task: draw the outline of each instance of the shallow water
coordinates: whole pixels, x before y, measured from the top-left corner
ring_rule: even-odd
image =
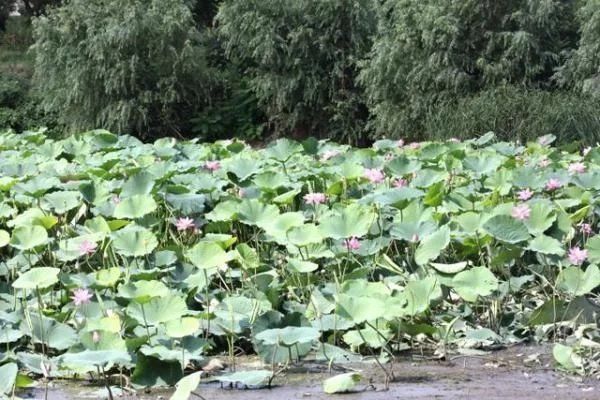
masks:
[[[342,398],[346,400],[367,399],[379,400],[398,399],[545,399],[582,399],[591,400],[600,399],[600,382],[591,378],[583,379],[558,373],[552,370],[551,346],[517,346],[482,356],[455,356],[448,362],[420,361],[410,356],[394,364],[395,381],[391,383],[388,391],[384,390],[384,375],[375,364],[353,364],[351,368],[361,371],[363,378],[356,393],[341,395],[327,395],[322,392],[322,381],[330,376],[326,366],[307,363],[275,378],[273,388],[256,390],[222,388],[220,384],[210,383],[200,385],[191,399],[209,400],[320,399]],[[96,386],[57,382],[49,391],[48,399],[53,400],[106,398],[103,388]],[[115,395],[115,399],[125,399],[156,400],[169,398],[173,390],[153,390],[147,393],[140,391],[134,394]],[[44,390],[34,389],[20,394],[22,398],[43,399]],[[250,358],[238,362],[238,369],[256,367],[256,361]]]

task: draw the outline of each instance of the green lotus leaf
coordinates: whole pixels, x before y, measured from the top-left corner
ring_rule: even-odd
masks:
[[[483,228],[490,234],[497,239],[501,241],[513,244],[519,243],[528,240],[530,237],[527,227],[520,221],[508,215],[497,215],[485,221]]]
[[[409,158],[405,156],[400,156],[395,158],[387,164],[386,168],[395,175],[400,176],[411,174],[421,169],[421,162],[417,160]]]
[[[371,225],[375,220],[376,215],[370,208],[356,204],[352,204],[339,211],[334,211],[324,216],[320,221],[319,228],[323,236],[335,239],[342,239],[349,238],[354,236],[359,237],[366,235]]]
[[[60,364],[65,368],[80,371],[96,371],[97,367],[108,368],[115,365],[126,366],[131,364],[132,359],[128,352],[120,350],[85,350],[78,353],[65,353],[60,358]]]
[[[600,264],[600,235],[596,235],[587,240],[586,247],[588,253],[588,258],[590,263],[596,264]]]
[[[50,210],[53,210],[57,214],[64,214],[69,211],[81,205],[81,196],[80,192],[76,191],[60,191],[56,192],[53,192],[45,195],[42,199],[43,208]]]
[[[168,321],[165,325],[165,329],[168,336],[175,338],[183,338],[181,337],[192,335],[197,332],[200,328],[200,323],[197,318],[189,317],[184,317],[177,320]]]
[[[44,317],[40,321],[40,317],[31,318],[31,329],[27,321],[22,321],[20,325],[20,330],[30,337],[34,343],[42,343],[51,348],[58,350],[65,350],[77,343],[79,339],[75,330],[68,325],[58,322],[53,319]]]
[[[591,265],[584,271],[579,267],[568,267],[562,270],[559,274],[556,281],[556,285],[558,289],[572,296],[581,296],[586,295],[593,291],[596,287],[600,286],[600,271],[597,265]]]
[[[583,367],[584,361],[581,356],[576,353],[572,347],[563,345],[559,343],[556,343],[553,348],[553,356],[559,366],[569,371],[578,371]]]
[[[288,259],[287,268],[291,271],[295,273],[309,273],[314,271],[318,269],[318,264],[312,262],[299,260],[295,259]]]
[[[199,242],[185,253],[188,260],[195,266],[202,269],[209,269],[223,266],[232,259],[232,256],[223,250],[221,246],[213,242]]]
[[[550,228],[556,219],[556,217],[552,205],[546,202],[537,202],[532,204],[530,208],[531,209],[529,218],[524,220],[524,224],[532,235],[540,235]]]
[[[305,327],[287,326],[289,327],[274,329],[270,329],[264,330],[256,335],[255,334],[255,339],[267,345],[279,345],[287,347],[303,343],[311,343],[317,341],[321,335],[317,329],[310,327]]]
[[[146,195],[151,193],[155,183],[155,177],[151,174],[147,172],[140,172],[130,177],[124,184],[121,191],[120,196],[124,198],[130,197],[138,195]]]
[[[14,229],[9,243],[11,247],[21,250],[31,250],[38,246],[45,245],[48,240],[48,236],[47,232],[43,227],[36,225],[29,226],[20,226]]]
[[[535,251],[542,254],[548,254],[560,256],[563,256],[565,252],[563,245],[557,240],[551,237],[542,235],[536,237],[529,243],[528,250]]]
[[[141,257],[151,253],[157,246],[158,242],[154,234],[148,229],[135,225],[128,225],[128,226],[111,234],[112,241],[112,245],[117,253],[123,256],[130,257]]]
[[[361,380],[361,375],[356,372],[350,372],[348,373],[340,374],[327,379],[323,383],[323,391],[328,394],[343,393],[352,391]]]
[[[250,225],[263,226],[268,224],[276,218],[279,214],[279,210],[276,206],[269,204],[265,204],[255,199],[245,200],[239,205],[237,210],[238,212],[239,220],[244,223]]]
[[[385,312],[385,302],[381,299],[362,296],[353,296],[341,293],[338,297],[337,306],[337,313],[343,318],[351,319],[356,325],[367,321],[373,321],[383,316]]]
[[[286,213],[280,214],[271,220],[262,222],[259,226],[265,230],[267,234],[273,237],[278,242],[283,244],[287,242],[287,232],[293,228],[302,226],[304,223],[304,215],[299,212],[288,212]]]
[[[271,145],[264,150],[264,154],[269,158],[271,158],[281,162],[287,162],[294,154],[302,152],[303,148],[301,144],[291,140],[283,138],[276,141]]]
[[[436,263],[430,263],[429,265],[434,269],[439,272],[446,274],[455,274],[462,271],[467,267],[468,263],[466,262],[459,262],[457,263],[448,264]]]
[[[124,298],[130,299],[141,304],[146,303],[156,297],[165,297],[169,295],[170,291],[164,283],[154,280],[149,281],[141,280],[120,285],[118,289],[117,295]]]
[[[12,285],[16,289],[43,289],[51,286],[58,282],[58,274],[61,269],[50,267],[35,267],[24,273],[15,280]]]
[[[430,261],[435,259],[440,255],[441,251],[447,247],[450,242],[450,231],[448,227],[444,226],[434,233],[423,238],[415,252],[415,262],[419,265],[425,265]]]
[[[488,268],[482,267],[475,267],[459,273],[452,278],[451,286],[466,302],[476,302],[480,297],[484,297],[490,295],[497,290],[499,284],[498,280]]]
[[[9,395],[13,392],[13,388],[15,384],[17,378],[18,370],[18,365],[15,363],[8,363],[0,366],[0,394]]]
[[[170,400],[189,400],[191,394],[198,386],[200,382],[202,375],[205,371],[198,371],[187,376],[178,381],[176,385],[176,390],[170,398]]]
[[[393,307],[395,302],[388,302],[386,315],[390,319],[400,316],[409,316],[414,317],[428,310],[432,301],[442,296],[440,285],[437,279],[433,277],[428,277],[423,279],[408,282],[404,290],[399,296],[400,301],[396,304],[402,308]],[[399,315],[395,315],[394,311],[398,311]]]
[[[114,332],[107,330],[98,329],[81,333],[80,338],[81,343],[87,350],[113,350],[127,352],[126,342],[125,341],[118,332]]]
[[[155,211],[157,207],[155,200],[149,195],[135,195],[130,197],[123,199],[115,206],[113,216],[115,218],[122,219],[120,218],[133,219],[140,218]]]
[[[146,324],[154,326],[167,322],[180,319],[184,315],[188,313],[188,310],[184,300],[178,296],[165,296],[153,298],[145,304],[141,304],[136,302],[132,302],[127,306],[126,311],[127,315],[136,320],[139,324],[144,325]]]
[[[304,225],[295,227],[291,229],[287,232],[287,241],[292,244],[299,247],[303,247],[309,245],[309,244],[320,243],[323,241],[323,237],[321,234],[321,232],[317,226],[313,224],[304,224]]]
[[[258,387],[267,385],[269,383],[273,376],[272,372],[267,370],[255,370],[251,371],[241,371],[216,377],[216,380],[223,383],[233,384],[235,385],[240,384],[244,386],[251,387]]]
[[[9,244],[10,240],[10,236],[9,233],[3,230],[0,230],[0,248],[5,246]]]

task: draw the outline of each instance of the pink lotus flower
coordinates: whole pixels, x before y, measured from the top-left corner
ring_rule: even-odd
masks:
[[[528,188],[527,188],[518,192],[518,196],[519,200],[523,201],[527,201],[528,200],[533,196],[534,192],[532,191]]]
[[[306,194],[303,198],[306,203],[307,204],[316,205],[321,204],[326,202],[326,195],[323,193],[314,192],[316,193],[310,193]]]
[[[364,174],[365,178],[366,178],[372,183],[376,184],[384,182],[385,176],[381,169],[365,169]]]
[[[584,173],[586,169],[586,165],[581,162],[577,162],[569,165],[568,168],[569,173],[573,174]]]
[[[562,187],[562,183],[558,180],[554,178],[551,178],[546,184],[545,186],[546,190],[551,191],[555,190],[561,187]]]
[[[591,224],[587,223],[581,222],[578,226],[581,233],[587,235],[591,235],[593,232]]]
[[[540,160],[538,165],[543,168],[545,168],[549,166],[551,162],[549,159],[545,158],[541,160]]]
[[[396,141],[396,146],[399,147],[403,147],[405,143],[403,139],[400,139]]]
[[[419,235],[415,233],[416,234],[413,234],[411,238],[411,242],[415,243],[420,241],[420,239]]]
[[[531,210],[527,204],[520,204],[512,208],[511,213],[512,217],[518,220],[527,220],[530,216]]]
[[[120,197],[116,195],[112,197],[112,201],[115,205],[120,203],[121,201]]]
[[[219,161],[206,161],[205,166],[205,168],[212,172],[214,172],[220,169],[221,167],[221,165]]]
[[[95,242],[91,242],[87,240],[84,240],[79,246],[79,254],[82,256],[89,256],[95,253],[96,249],[97,249],[97,245]]]
[[[421,143],[417,142],[413,142],[408,145],[409,148],[415,150],[420,148],[421,147]]]
[[[355,237],[350,238],[352,239],[346,239],[344,242],[345,245],[348,250],[354,251],[360,249],[361,245],[360,241]]]
[[[573,247],[569,250],[568,257],[569,261],[573,264],[577,265],[581,265],[587,258],[588,254],[587,250],[583,249],[581,249],[578,247]]]
[[[185,231],[189,229],[195,229],[195,225],[194,220],[188,217],[181,217],[176,220],[175,225],[178,231]]]
[[[340,151],[338,150],[326,150],[321,156],[321,161],[326,161],[340,154]]]
[[[245,195],[245,190],[243,188],[239,188],[237,192],[237,196],[240,198],[243,198]]]
[[[99,332],[97,331],[93,331],[92,335],[92,339],[93,343],[97,343],[100,342],[101,338]]]
[[[399,179],[394,180],[393,185],[396,188],[401,188],[407,186],[408,182],[407,180],[402,178],[397,178]]]
[[[71,297],[71,298],[76,306],[77,306],[90,303],[90,300],[93,296],[87,289],[83,288],[79,288],[74,291],[72,296]]]

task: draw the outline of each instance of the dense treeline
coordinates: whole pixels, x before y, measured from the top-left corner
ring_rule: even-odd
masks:
[[[37,97],[38,113],[58,117],[56,123],[70,131],[99,127],[151,137],[167,135],[196,136],[207,139],[238,135],[251,140],[269,135],[303,137],[310,135],[357,143],[379,137],[432,138],[454,136],[470,136],[494,129],[502,137],[523,139],[547,133],[557,134],[563,141],[582,140],[590,142],[600,141],[600,0],[318,0],[148,0],[70,0],[65,2],[42,0],[20,3],[21,12],[32,18],[35,62],[32,91]],[[0,0],[0,30],[3,10],[9,10],[15,1]],[[5,78],[0,78],[0,111],[2,94]]]

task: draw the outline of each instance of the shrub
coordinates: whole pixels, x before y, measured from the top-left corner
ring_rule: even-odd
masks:
[[[364,130],[364,123],[368,114],[363,99],[362,91],[356,85],[357,61],[365,56],[371,45],[370,38],[376,27],[374,2],[370,0],[325,0],[321,1],[303,0],[232,0],[223,3],[217,16],[217,26],[223,38],[226,54],[249,78],[249,85],[266,111],[272,129],[278,134],[329,136],[341,140],[356,142]]]
[[[448,102],[437,107],[425,120],[425,137],[437,139],[453,137],[467,138],[493,130],[501,140],[519,140],[525,142],[546,134],[555,134],[561,144],[577,141],[590,145],[600,142],[600,99],[594,99],[572,91],[562,91],[526,90],[522,88],[509,86],[485,90],[475,95],[463,98],[457,102]]]
[[[186,129],[183,122],[203,102],[207,78],[203,49],[199,43],[200,35],[194,24],[190,10],[182,0],[72,0],[60,8],[52,9],[46,17],[41,17],[34,22],[36,65],[35,81],[42,95],[42,105],[45,110],[58,111],[62,121],[74,131],[100,127],[122,132],[134,132],[141,136],[177,134]]]
[[[423,122],[426,115],[434,105],[473,94],[481,90],[504,84],[517,84],[532,88],[548,87],[555,68],[560,65],[564,52],[572,48],[576,40],[575,3],[559,0],[389,0],[381,2],[378,34],[368,60],[364,63],[360,79],[365,88],[374,117],[373,124],[378,133],[396,135],[423,133]]]

